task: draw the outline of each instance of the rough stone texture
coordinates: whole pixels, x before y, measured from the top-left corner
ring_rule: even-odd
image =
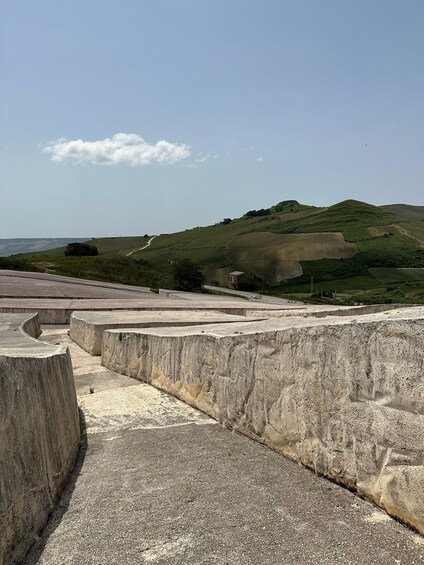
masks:
[[[330,315],[335,316],[358,316],[389,311],[396,309],[405,309],[405,304],[373,304],[375,305],[355,306],[325,305],[298,305],[289,309],[284,309],[273,311],[263,311],[259,310],[253,311],[246,311],[246,317],[256,317],[260,316],[267,317],[308,316],[321,317],[326,317]]]
[[[6,314],[0,313],[1,348],[12,347],[16,344],[22,343],[25,347],[34,346],[39,347],[39,343],[36,339],[40,336],[41,332],[40,324],[38,315],[36,313],[20,314]],[[28,339],[33,337],[35,341]],[[26,334],[26,340],[24,334]]]
[[[424,539],[353,493],[320,477],[274,451],[237,433],[232,433],[207,416],[169,395],[137,380],[109,371],[99,365],[99,357],[92,357],[69,339],[66,328],[43,326],[43,339],[68,345],[71,353],[80,404],[85,416],[86,434],[76,467],[48,524],[22,565],[135,565],[149,563],[156,565],[422,565],[424,561]],[[84,383],[91,376],[98,376],[93,395],[88,393]]]
[[[129,328],[137,328],[193,326],[212,323],[223,323],[252,321],[252,318],[247,319],[241,316],[236,316],[222,313],[203,311],[174,311],[140,312],[128,311],[112,312],[74,312],[71,317],[70,326],[70,338],[92,355],[101,355],[103,332],[108,329]]]
[[[67,348],[48,345],[29,336],[39,336],[39,323],[36,315],[4,315],[0,315],[0,564],[10,564],[20,560],[34,541],[50,515],[73,466],[79,445],[79,418],[70,356]]]
[[[104,332],[102,362],[106,367],[155,385],[211,415],[220,422],[262,441],[312,469],[368,497],[388,512],[424,533],[424,360],[423,356],[424,330],[424,308],[410,308],[357,317],[327,318],[320,319],[300,318],[273,319],[261,322],[197,327]]]

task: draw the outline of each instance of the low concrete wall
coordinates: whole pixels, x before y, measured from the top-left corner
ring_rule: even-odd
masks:
[[[332,316],[359,316],[383,312],[398,309],[405,309],[405,304],[374,304],[376,305],[356,306],[319,305],[299,306],[284,310],[267,312],[268,311],[256,311],[256,313],[249,311],[245,312],[247,317],[253,316],[260,317],[282,317],[299,316],[308,317],[310,316],[318,318]]]
[[[5,299],[0,297],[0,313],[26,313],[31,312],[39,314],[40,324],[69,324],[71,315],[75,311],[118,311],[122,310],[133,311],[183,311],[187,310],[198,311],[212,311],[235,315],[245,316],[248,311],[262,310],[266,311],[279,310],[283,307],[270,304],[253,305],[247,301],[242,300],[226,301],[209,301],[200,295],[199,301],[189,300],[159,298],[153,293],[142,299],[83,299],[79,300],[65,299],[42,299],[20,298]]]
[[[74,312],[71,317],[70,324],[70,338],[92,355],[101,355],[103,334],[107,329],[128,328],[139,328],[192,326],[215,323],[251,322],[256,319],[216,312],[207,311],[186,310],[188,311],[168,311],[146,312],[123,311],[117,312]]]
[[[32,544],[40,530],[44,527],[74,464],[79,445],[79,425],[78,410],[70,356],[67,349],[42,343],[32,338],[40,334],[37,315],[11,315],[1,314],[0,319],[0,564],[9,564],[19,562]]]
[[[391,514],[424,533],[424,307],[349,318],[266,320],[248,325],[214,326],[195,328],[104,332],[102,363],[109,368],[147,382],[174,395],[214,417],[220,422],[265,443],[316,471],[368,497]]]

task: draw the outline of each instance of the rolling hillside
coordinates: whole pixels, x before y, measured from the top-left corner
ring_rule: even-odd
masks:
[[[115,257],[113,264],[130,265],[142,265],[156,273],[160,285],[169,284],[173,261],[186,257],[202,266],[208,283],[225,285],[230,272],[235,270],[247,272],[254,287],[276,294],[308,293],[312,289],[322,294],[342,295],[349,299],[357,295],[362,300],[400,299],[394,295],[400,291],[405,301],[418,301],[424,297],[424,222],[420,220],[421,207],[398,205],[378,207],[362,202],[347,200],[326,208],[307,206],[292,200],[282,202],[266,210],[253,210],[236,219],[226,219],[215,225],[156,236],[149,247],[139,251],[148,241],[146,237],[111,238],[91,239],[89,243],[97,246],[101,255],[97,258],[63,258],[63,250],[58,249],[48,254],[35,254],[30,257],[41,268],[46,265],[53,271],[94,278],[111,276],[110,267],[97,268],[109,258]],[[401,215],[392,210],[401,210]]]
[[[381,207],[388,211],[393,213],[404,220],[414,222],[420,221],[424,222],[424,206],[415,206],[403,204],[395,204],[391,205],[386,205]]]

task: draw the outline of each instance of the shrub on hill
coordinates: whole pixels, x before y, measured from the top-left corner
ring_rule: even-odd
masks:
[[[39,269],[34,265],[28,262],[26,259],[13,256],[11,257],[0,257],[0,269],[10,270],[27,271],[39,271]]]
[[[245,291],[256,291],[264,288],[265,284],[263,280],[255,275],[250,273],[245,273],[240,279],[238,286],[238,290]]]
[[[97,247],[87,244],[83,243],[73,242],[74,243],[69,243],[66,247],[64,252],[65,256],[97,256],[99,253]]]
[[[271,214],[271,210],[269,208],[267,209],[251,210],[246,213],[245,216],[248,217],[266,216]]]
[[[190,259],[186,258],[176,261],[174,264],[174,285],[177,290],[187,291],[200,290],[205,281],[205,277],[198,265],[193,262]]]
[[[292,212],[302,207],[302,205],[300,205],[298,201],[294,200],[285,200],[287,201],[282,201],[277,204],[274,208],[276,212],[288,212],[288,211]]]

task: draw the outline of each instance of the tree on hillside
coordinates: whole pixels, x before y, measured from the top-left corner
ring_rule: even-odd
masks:
[[[174,285],[177,290],[187,291],[200,290],[205,281],[205,277],[198,265],[193,262],[190,259],[186,258],[185,259],[177,260],[174,264],[173,273]]]
[[[251,210],[247,212],[246,212],[245,216],[248,217],[266,216],[271,214],[271,210],[269,209],[261,209],[257,210]]]
[[[66,247],[64,252],[65,256],[97,256],[99,253],[97,247],[87,244],[83,243],[73,242],[74,243],[69,243]]]

